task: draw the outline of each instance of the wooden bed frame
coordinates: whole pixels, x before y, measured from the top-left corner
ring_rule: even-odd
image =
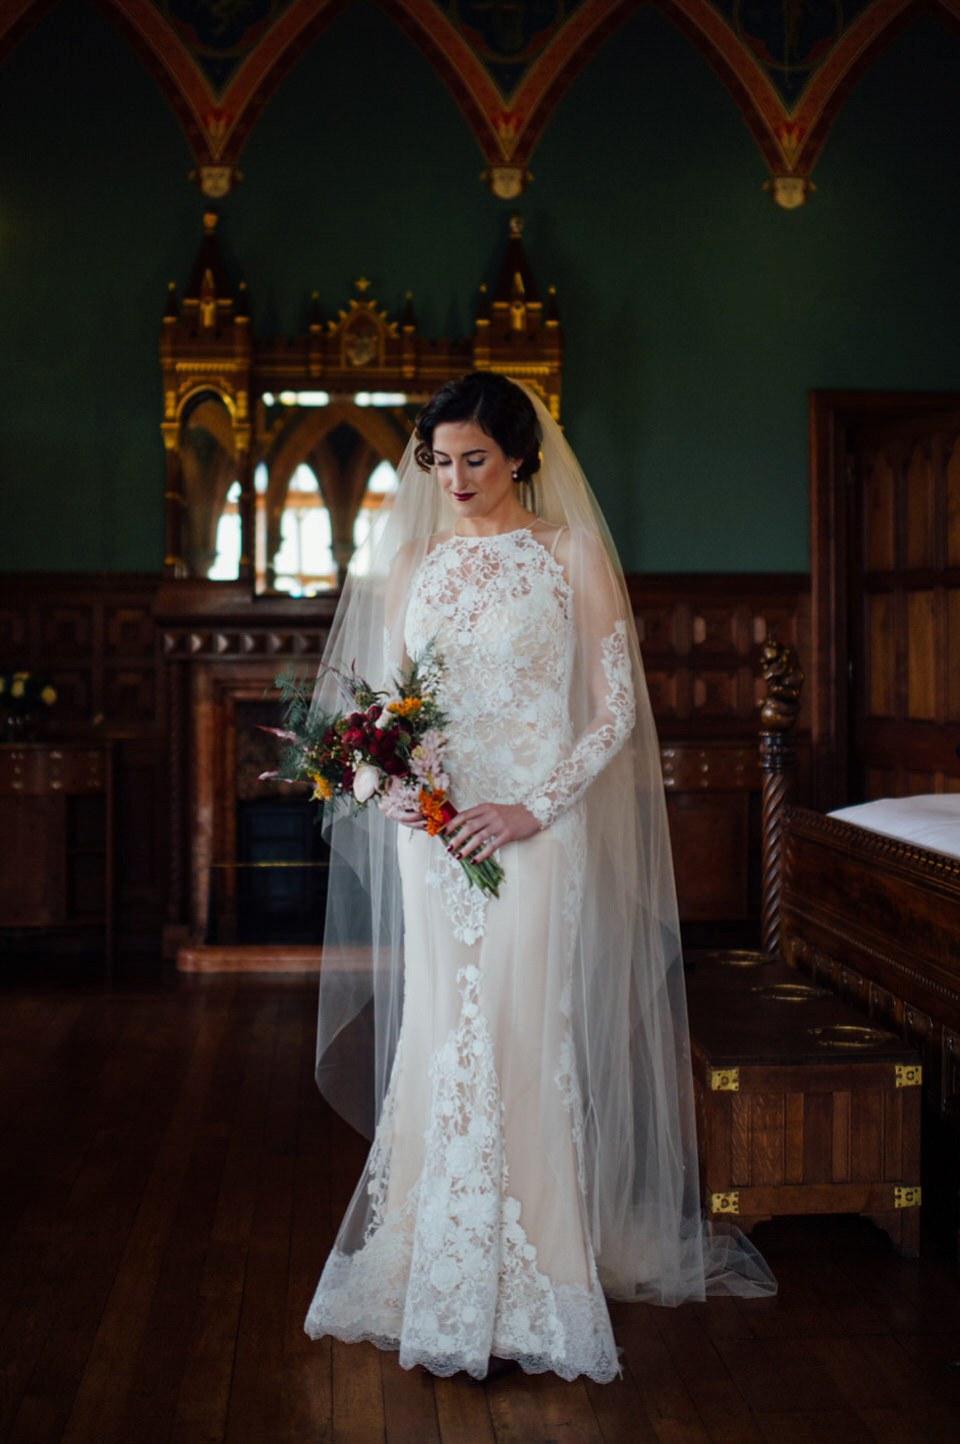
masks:
[[[960,1127],[960,861],[806,809],[785,805],[780,819],[779,948],[783,960],[825,982],[876,1021],[897,1031],[922,1054],[925,1101],[944,1122]]]
[[[960,860],[882,835],[790,803],[796,771],[792,736],[803,678],[794,652],[771,639],[764,655],[766,697],[761,715],[760,753],[763,776],[763,946],[766,953],[824,983],[877,1024],[898,1034],[920,1054],[925,1108],[924,1167],[940,1196],[928,1201],[945,1205],[960,1242],[957,1196],[960,1179]]]

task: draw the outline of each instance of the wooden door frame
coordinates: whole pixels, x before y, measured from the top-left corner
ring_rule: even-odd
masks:
[[[960,402],[959,393],[834,390],[810,390],[809,399],[811,487],[811,624],[812,650],[808,670],[811,699],[813,805],[822,811],[842,805],[848,800],[848,708],[847,679],[850,660],[847,587],[849,547],[849,485],[846,438],[849,427],[882,417],[904,421],[913,413],[956,410]]]

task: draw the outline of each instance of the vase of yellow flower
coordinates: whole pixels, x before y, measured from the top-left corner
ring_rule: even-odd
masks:
[[[0,741],[17,743],[34,740],[41,716],[58,701],[56,690],[48,680],[26,669],[8,667],[0,669]]]

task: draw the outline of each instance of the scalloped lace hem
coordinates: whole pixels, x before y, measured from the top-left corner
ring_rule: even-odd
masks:
[[[476,1379],[486,1378],[489,1355],[515,1360],[526,1373],[553,1372],[568,1382],[583,1375],[599,1383],[609,1382],[621,1374],[605,1299],[598,1286],[592,1289],[574,1285],[552,1285],[554,1307],[550,1334],[563,1337],[564,1346],[558,1351],[543,1344],[538,1348],[528,1336],[523,1345],[510,1336],[509,1325],[494,1324],[492,1336],[479,1352],[462,1346],[440,1352],[405,1338],[404,1304],[384,1298],[383,1276],[363,1248],[353,1255],[332,1251],[303,1326],[313,1340],[329,1335],[343,1342],[370,1342],[383,1351],[399,1352],[399,1365],[406,1370],[419,1366],[442,1378],[464,1371]],[[473,1332],[476,1342],[483,1342],[482,1325]]]

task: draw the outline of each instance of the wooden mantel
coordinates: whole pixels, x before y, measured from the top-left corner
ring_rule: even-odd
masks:
[[[163,657],[169,665],[169,723],[170,887],[164,953],[171,957],[179,946],[201,944],[205,934],[209,902],[210,865],[236,857],[235,757],[237,703],[262,700],[277,675],[292,664],[311,674],[315,670],[335,611],[336,597],[322,597],[310,601],[280,596],[252,597],[249,584],[185,580],[162,582],[154,606]]]

